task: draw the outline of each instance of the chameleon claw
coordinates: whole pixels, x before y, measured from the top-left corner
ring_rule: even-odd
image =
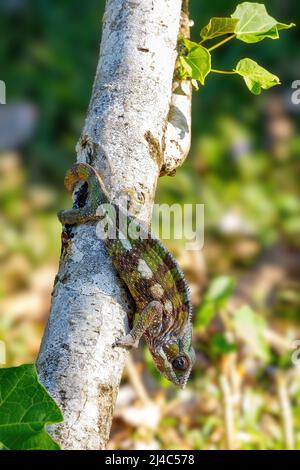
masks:
[[[112,346],[113,348],[117,346],[123,347],[136,348],[138,347],[138,340],[136,340],[129,334],[126,335],[121,338],[120,338],[114,342]]]

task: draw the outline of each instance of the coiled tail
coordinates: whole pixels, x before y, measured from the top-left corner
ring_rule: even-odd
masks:
[[[74,189],[75,185],[79,182],[86,182],[88,186],[88,194],[93,197],[93,196],[97,195],[101,198],[102,202],[109,202],[109,197],[106,190],[101,178],[95,169],[91,165],[84,163],[77,163],[72,166],[67,172],[65,176],[64,183],[66,189],[71,193]]]
[[[76,163],[67,172],[64,181],[66,189],[71,192],[74,191],[76,184],[82,182],[87,184],[85,202],[81,208],[81,204],[75,199],[74,207],[69,210],[58,211],[58,217],[63,225],[83,223],[94,220],[98,220],[99,218],[96,213],[99,205],[109,202],[109,197],[101,178],[93,167],[85,163]]]

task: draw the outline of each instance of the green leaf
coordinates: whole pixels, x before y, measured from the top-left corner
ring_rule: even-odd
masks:
[[[219,304],[222,303],[228,299],[232,293],[235,286],[235,282],[233,278],[228,276],[221,276],[214,279],[205,295],[205,301],[215,302]]]
[[[254,94],[258,95],[261,93],[261,89],[268,89],[272,87],[280,84],[280,79],[259,65],[251,59],[245,58],[240,61],[237,65],[235,71],[244,78],[246,84],[250,91]]]
[[[227,34],[234,33],[239,20],[235,18],[221,18],[215,17],[210,19],[209,23],[201,30],[200,35],[204,41],[205,40],[211,39]]]
[[[205,78],[211,69],[211,56],[208,50],[202,46],[198,44],[191,41],[185,39],[183,42],[184,46],[186,47],[187,53],[186,55],[181,55],[179,59],[181,65],[185,70],[190,78],[194,80],[198,80],[204,86]]]
[[[249,306],[246,305],[236,311],[233,321],[235,330],[238,337],[246,343],[252,350],[255,356],[261,359],[267,363],[270,358],[270,352],[266,339],[265,341],[264,333],[266,326],[265,320],[259,315],[252,310]]]
[[[0,443],[0,450],[9,450],[1,441]]]
[[[45,425],[57,423],[62,421],[63,417],[57,405],[47,392],[45,388],[39,383],[35,366],[30,364],[17,367],[4,369],[0,369],[0,440],[2,447],[11,450],[56,450],[60,448],[58,444],[47,434],[44,428]]]
[[[199,44],[188,39],[183,37],[181,40],[181,45],[182,43],[183,48],[185,48],[188,52],[195,48],[199,47]]]
[[[237,39],[247,43],[253,43],[261,41],[266,38],[277,39],[279,38],[279,31],[283,29],[288,29],[296,25],[294,23],[286,24],[279,22],[268,14],[264,4],[245,2],[239,5],[238,5],[235,11],[231,16],[233,18],[238,20],[235,30]]]

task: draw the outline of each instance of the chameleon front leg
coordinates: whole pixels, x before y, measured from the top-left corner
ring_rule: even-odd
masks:
[[[113,347],[117,346],[130,347],[137,348],[140,339],[145,332],[145,331],[150,329],[153,330],[153,334],[158,333],[162,323],[162,318],[163,308],[161,303],[157,301],[152,301],[147,305],[139,315],[139,317],[131,331],[125,336],[115,341]]]

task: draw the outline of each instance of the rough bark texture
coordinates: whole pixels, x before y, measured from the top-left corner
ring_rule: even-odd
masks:
[[[82,136],[77,146],[77,161],[89,162],[101,173],[113,199],[124,192],[131,197],[131,211],[138,212],[140,218],[149,223],[157,179],[164,164],[165,137],[172,96],[172,80],[176,57],[176,44],[180,26],[181,0],[108,0],[103,21],[103,31],[99,61],[90,104]],[[127,352],[120,348],[112,349],[111,344],[128,330],[127,316],[131,309],[130,298],[127,291],[117,276],[107,255],[103,244],[97,237],[94,222],[73,228],[73,238],[69,241],[62,257],[54,289],[50,316],[37,362],[40,379],[61,407],[64,415],[64,423],[51,427],[50,432],[64,449],[104,449],[108,440],[115,401]],[[182,162],[177,158],[177,166]]]

